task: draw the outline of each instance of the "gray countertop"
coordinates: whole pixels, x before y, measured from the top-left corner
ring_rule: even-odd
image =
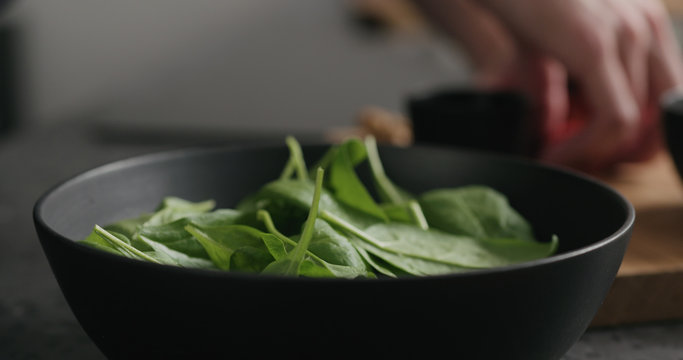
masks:
[[[23,130],[0,139],[0,247],[0,347],[0,359],[99,359],[103,357],[78,324],[63,297],[43,254],[33,227],[31,213],[33,204],[42,193],[58,182],[89,168],[111,161],[140,154],[174,148],[254,141],[227,136],[187,138],[182,143],[157,137],[155,142],[136,142],[134,136],[128,143],[118,142],[105,135],[95,123],[69,122],[53,127]],[[683,360],[683,321],[665,323],[647,324],[588,330],[564,358],[568,360],[591,359],[647,360]]]

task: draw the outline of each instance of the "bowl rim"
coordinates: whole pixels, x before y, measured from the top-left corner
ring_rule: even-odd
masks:
[[[499,161],[559,173],[563,176],[569,176],[597,187],[610,194],[620,202],[626,212],[626,218],[623,224],[610,235],[583,247],[542,258],[510,265],[435,275],[367,278],[358,278],[352,279],[340,278],[287,277],[279,275],[233,272],[221,270],[182,267],[173,265],[159,264],[133,259],[99,250],[80,243],[61,234],[49,225],[42,216],[42,210],[52,195],[64,188],[92,178],[122,169],[145,165],[150,163],[229,152],[282,149],[287,149],[284,144],[244,144],[188,147],[171,150],[158,151],[124,158],[99,165],[77,173],[58,182],[41,194],[35,203],[32,211],[34,226],[48,232],[58,241],[69,247],[114,261],[122,261],[133,266],[150,267],[157,270],[181,273],[205,277],[216,277],[269,282],[275,280],[285,282],[369,282],[373,283],[388,282],[394,283],[431,280],[441,280],[487,276],[526,270],[569,260],[597,250],[616,241],[632,229],[636,214],[633,205],[618,191],[595,177],[560,165],[547,163],[513,154],[503,154],[479,150],[424,144],[412,145],[408,148],[378,144],[379,148],[409,149],[413,148],[449,151],[469,157],[473,156],[483,160]],[[302,142],[302,148],[329,147],[331,143],[321,142]]]

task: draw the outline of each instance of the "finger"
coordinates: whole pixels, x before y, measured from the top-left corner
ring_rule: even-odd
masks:
[[[672,28],[671,21],[667,12],[661,2],[650,0],[635,0],[634,3],[640,10],[644,16],[652,35],[652,41],[650,49],[649,68],[651,80],[651,91],[650,96],[657,99],[665,92],[675,87],[683,84],[683,68],[680,49]]]
[[[565,68],[557,62],[548,60],[544,65],[546,77],[547,91],[546,89],[544,101],[546,105],[546,111],[544,129],[546,135],[549,139],[550,134],[557,134],[559,128],[566,123],[569,113],[570,100],[567,85],[567,76]]]
[[[659,125],[659,104],[651,101],[642,113],[644,119],[641,123],[641,127],[637,141],[631,149],[626,149],[620,158],[615,160],[619,162],[640,162],[648,160],[654,157],[662,148],[663,140],[661,128]]]
[[[591,118],[581,132],[567,141],[547,149],[543,156],[546,160],[588,170],[602,167],[610,161],[624,144],[634,141],[638,125],[639,111],[635,103],[624,68],[614,48],[604,50],[606,52],[595,57],[596,61],[595,66],[587,71],[577,73],[576,78],[586,96],[586,100],[592,113]]]
[[[623,154],[622,161],[641,161],[649,159],[661,149],[662,141],[661,127],[659,123],[660,98],[664,93],[673,88],[679,86],[683,83],[683,64],[681,60],[680,49],[675,37],[667,11],[659,1],[645,0],[635,0],[634,4],[643,16],[652,35],[649,50],[648,66],[649,86],[648,102],[642,114],[641,128],[639,132],[640,136],[634,146]]]
[[[648,99],[648,58],[651,46],[652,38],[650,27],[642,10],[631,1],[617,0],[609,0],[605,2],[612,10],[616,16],[616,26],[618,33],[617,38],[620,57],[627,75],[633,94],[640,108],[645,107]]]
[[[556,143],[562,140],[561,135],[564,131],[569,112],[569,97],[567,87],[567,76],[565,68],[558,62],[546,56],[531,53],[526,59],[522,59],[526,64],[525,76],[529,82],[526,85],[526,92],[532,100],[538,114],[540,127],[539,131],[544,140],[543,147]]]
[[[497,88],[511,89],[522,92],[530,102],[531,110],[529,121],[529,129],[537,150],[541,150],[551,144],[562,141],[569,112],[569,98],[567,84],[567,75],[564,66],[553,59],[529,49],[522,49],[514,66],[507,70],[507,75],[498,78],[505,79],[502,83],[497,84]]]
[[[615,163],[626,161],[642,160],[650,157],[654,148],[652,144],[657,138],[650,120],[650,64],[649,60],[654,36],[646,15],[641,6],[633,0],[607,0],[606,5],[610,7],[615,15],[619,53],[631,90],[639,109],[639,116],[635,138],[631,141],[626,141],[615,154],[610,162]]]

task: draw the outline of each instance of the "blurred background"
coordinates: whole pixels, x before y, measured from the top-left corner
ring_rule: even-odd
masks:
[[[0,131],[7,132],[11,128],[41,126],[84,119],[97,125],[109,139],[131,140],[164,134],[168,137],[198,135],[241,137],[277,137],[287,132],[312,137],[331,128],[350,124],[361,107],[373,105],[401,112],[407,96],[444,85],[462,85],[468,82],[468,64],[456,45],[429,31],[402,1],[233,0],[229,1],[198,0],[191,2],[180,0],[163,0],[100,2],[77,0],[50,1],[38,0],[6,1],[6,6],[0,17]],[[668,0],[674,17],[683,7],[680,0]],[[389,6],[362,7],[361,3],[394,4]],[[683,30],[683,22],[677,21],[679,35]]]
[[[407,95],[441,85],[467,82],[467,64],[454,45],[427,31],[404,9],[377,16],[374,9],[363,9],[354,1],[283,0],[273,1],[150,0],[146,1],[122,0],[114,2],[24,0],[9,2],[1,16],[0,47],[2,86],[2,128],[39,127],[76,120],[96,123],[112,138],[123,132],[132,137],[162,130],[164,134],[246,136],[279,136],[286,132],[310,137],[332,127],[348,125],[361,107],[371,104],[400,112]]]
[[[355,125],[361,110],[370,105],[401,115],[409,97],[443,87],[469,86],[470,68],[458,45],[432,32],[403,0],[352,1],[288,0],[128,0],[106,1],[76,0],[0,0],[0,223],[0,359],[97,359],[102,357],[78,325],[63,298],[36,239],[31,220],[31,209],[39,195],[61,180],[91,167],[124,157],[191,144],[220,144],[243,141],[281,141],[286,133],[303,140],[320,141],[333,130]],[[682,326],[680,322],[668,327],[636,327],[589,333],[564,359],[653,359],[648,347],[680,357]],[[679,38],[683,40],[683,0],[667,0]],[[608,357],[618,349],[623,356]]]

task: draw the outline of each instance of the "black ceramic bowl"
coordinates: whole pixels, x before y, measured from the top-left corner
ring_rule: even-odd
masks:
[[[74,242],[86,236],[95,224],[106,224],[152,210],[166,194],[194,200],[213,198],[223,207],[231,207],[243,196],[278,176],[288,154],[284,146],[251,148],[178,151],[124,160],[88,171],[52,189],[37,202],[34,211],[35,223],[44,251],[70,307],[91,338],[109,358],[299,358],[380,358],[539,359],[558,359],[579,339],[598,309],[612,283],[629,240],[634,217],[633,207],[612,189],[584,177],[522,160],[437,148],[379,148],[387,172],[399,185],[416,192],[438,187],[478,184],[490,185],[506,194],[514,207],[530,220],[542,240],[556,233],[560,239],[560,252],[553,257],[508,267],[457,274],[419,278],[347,280],[337,279],[285,278],[181,268],[136,261],[93,249]],[[309,162],[319,158],[326,146],[305,146],[304,153]]]

